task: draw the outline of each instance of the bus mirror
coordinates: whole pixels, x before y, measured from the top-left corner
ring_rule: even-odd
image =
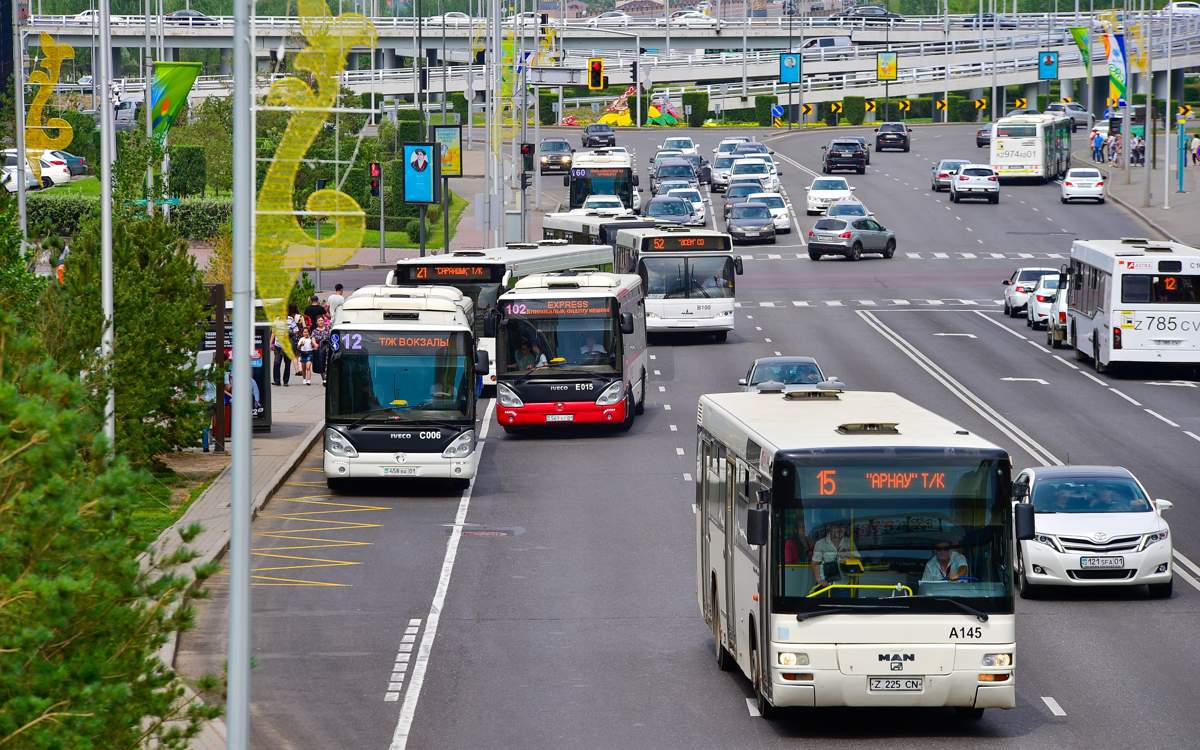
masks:
[[[1034,506],[1030,503],[1018,503],[1015,507],[1015,520],[1016,534],[1018,541],[1026,541],[1034,539],[1035,535],[1035,521]]]
[[[477,350],[475,353],[475,368],[477,372],[484,373],[488,372],[490,368],[490,360],[488,352],[483,350]]]
[[[570,185],[569,180],[569,176],[564,176],[563,179],[563,183],[564,187],[569,187]]]
[[[632,313],[621,313],[620,318],[620,329],[622,334],[627,335],[634,333],[634,321]]]
[[[495,337],[497,328],[498,318],[498,311],[492,310],[485,315],[483,323],[483,335],[486,337]]]
[[[632,184],[637,187],[640,183],[639,177],[636,173],[632,177]]]
[[[765,508],[753,508],[747,510],[746,531],[747,543],[754,546],[761,546],[767,543],[768,535],[768,528],[769,510]]]
[[[742,275],[744,270],[743,263],[743,259],[739,256],[734,258],[734,263],[735,273],[738,275]]]

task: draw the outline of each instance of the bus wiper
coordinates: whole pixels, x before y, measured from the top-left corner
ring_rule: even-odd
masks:
[[[815,611],[797,614],[796,618],[798,622],[802,622],[817,617],[830,614],[868,610],[906,610],[910,608],[909,606],[892,604],[893,605],[819,605],[822,609]]]
[[[369,421],[372,416],[387,415],[396,416],[395,407],[384,407],[373,409],[366,412],[359,418],[347,426],[347,429],[354,429]]]
[[[988,622],[989,618],[988,614],[956,599],[945,597],[921,597],[924,599],[940,602],[949,603],[974,616],[981,622]]]

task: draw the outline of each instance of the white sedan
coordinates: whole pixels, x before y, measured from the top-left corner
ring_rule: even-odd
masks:
[[[844,177],[822,177],[814,180],[806,189],[806,211],[808,215],[820,214],[831,204],[842,199],[851,198],[856,188],[852,187]]]
[[[675,137],[669,137],[664,140],[663,144],[659,146],[659,150],[677,150],[686,155],[697,155],[698,149],[692,138],[685,136],[677,136]]]
[[[1097,168],[1086,167],[1069,169],[1062,182],[1061,191],[1061,203],[1066,204],[1073,200],[1094,200],[1100,203],[1105,203],[1105,181],[1104,176]]]
[[[620,11],[607,11],[587,20],[589,26],[628,26],[632,18],[627,13]]]
[[[436,26],[454,27],[463,26],[471,26],[472,18],[465,13],[456,11],[452,11],[440,16],[435,16],[429,17],[426,21],[429,25]]]
[[[1161,514],[1174,505],[1166,500],[1152,500],[1142,484],[1126,469],[1119,467],[1089,466],[1052,466],[1025,469],[1013,482],[1013,501],[1033,505],[1035,538],[1018,542],[1017,583],[1022,598],[1035,597],[1044,586],[1076,586],[1147,585],[1151,598],[1170,598],[1173,584],[1172,549],[1169,526]]]
[[[574,213],[594,213],[604,216],[617,216],[629,213],[628,209],[624,206],[620,198],[614,195],[595,194],[587,197],[581,207],[572,211]]]
[[[669,21],[670,25],[685,28],[709,28],[714,29],[718,27],[719,23],[718,19],[714,17],[706,15],[697,11],[682,11],[672,15]]]
[[[1040,278],[1027,300],[1026,307],[1026,326],[1036,329],[1048,325],[1059,290],[1059,275],[1045,275]]]
[[[781,194],[772,192],[751,193],[747,198],[747,202],[761,203],[766,205],[771,215],[777,233],[791,233],[792,227],[789,206]]]
[[[62,185],[70,182],[71,178],[69,168],[66,161],[49,151],[45,151],[39,158],[42,186],[47,187]]]
[[[665,194],[672,197],[678,197],[688,201],[692,206],[694,214],[692,221],[687,223],[690,225],[703,227],[707,225],[706,206],[702,194],[696,188],[688,187],[686,188],[675,188],[668,190]]]

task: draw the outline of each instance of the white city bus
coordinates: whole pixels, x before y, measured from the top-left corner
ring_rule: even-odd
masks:
[[[654,228],[623,229],[617,232],[617,256],[622,257],[632,255],[636,262],[636,272],[642,277],[646,299],[647,328],[649,332],[711,332],[722,342],[735,327],[735,278],[742,273],[742,258],[733,253],[730,235],[718,231],[674,226]]]
[[[450,479],[465,484],[474,476],[478,459],[474,426],[479,377],[489,368],[488,353],[476,350],[470,299],[453,287],[433,286],[405,287],[369,286],[355,291],[339,309],[330,334],[330,357],[327,374],[323,469],[330,489],[341,489],[356,478]]]
[[[618,273],[633,273],[635,268],[635,258],[629,253],[620,254],[621,248],[617,248],[616,235],[621,229],[630,228],[657,227],[659,223],[636,215],[608,216],[591,213],[560,212],[545,214],[542,221],[543,238],[547,240],[559,240],[574,244],[587,245],[610,245],[619,253],[615,259],[614,271]]]
[[[1068,297],[1068,339],[1078,358],[1091,357],[1098,371],[1112,364],[1129,362],[1180,365],[1200,365],[1200,249],[1176,243],[1124,237],[1120,240],[1078,240],[1073,243],[1069,270],[1070,286]]]
[[[1014,511],[1011,502],[1010,459],[1004,450],[891,392],[845,392],[825,386],[785,386],[775,383],[751,392],[702,395],[699,401],[695,511],[697,600],[714,635],[716,660],[722,670],[738,667],[751,680],[762,716],[778,707],[882,706],[955,707],[974,718],[986,708],[1015,707],[1015,624],[1013,594]],[[1033,515],[1020,511],[1017,538],[1033,538]]]
[[[625,207],[635,207],[633,194],[638,188],[638,178],[633,167],[632,155],[626,151],[611,151],[604,149],[576,152],[567,176],[564,179],[564,185],[568,187],[568,202],[571,209],[580,208],[589,195],[614,195],[620,198]]]
[[[627,430],[645,407],[647,382],[647,359],[645,309],[639,276],[604,273],[537,274],[523,279],[499,299],[500,323],[497,338],[497,365],[496,414],[498,423],[508,432],[527,427],[572,424],[603,424]]]
[[[403,259],[397,262],[394,270],[388,272],[386,284],[439,284],[453,286],[471,298],[474,308],[474,333],[478,347],[489,353],[491,368],[484,376],[484,386],[494,386],[496,382],[495,359],[495,307],[497,298],[520,279],[531,274],[578,270],[614,271],[613,248],[601,245],[575,245],[553,240],[534,243],[511,243],[504,247],[480,250],[462,250],[443,255]]]
[[[1072,119],[1066,115],[1050,114],[1016,115],[998,119],[994,126],[991,139],[990,164],[1000,178],[1035,178],[1044,182],[1063,177],[1070,165],[1070,152]]]

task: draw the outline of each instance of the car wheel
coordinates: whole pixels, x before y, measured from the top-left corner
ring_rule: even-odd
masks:
[[[906,145],[903,149],[903,152],[907,153],[910,152],[910,146]]]
[[[808,253],[810,260],[814,261],[818,261],[821,257],[822,254],[818,251],[813,250],[809,249]]]
[[[1065,205],[1069,203],[1069,199],[1067,197],[1063,196],[1061,197],[1060,198],[1060,202]]]
[[[1003,313],[1005,317],[1012,317],[1013,313],[1012,314],[1012,309],[1007,300],[1004,303]]]
[[[1102,197],[1098,199],[1098,204],[1104,204],[1105,202],[1105,198]]]
[[[1000,198],[998,194],[992,197],[991,196],[990,202],[994,205],[998,204],[1000,202]]]
[[[951,188],[949,198],[950,202],[954,203],[958,203],[959,199],[957,193]]]
[[[823,164],[822,167],[822,173],[824,174],[828,174],[831,172],[830,171],[827,165]]]
[[[974,721],[978,721],[983,718],[985,709],[973,707],[956,707],[955,712],[957,717],[961,720]]]
[[[1173,579],[1161,584],[1149,584],[1147,588],[1150,598],[1162,599],[1171,598],[1173,591]]]
[[[862,251],[862,247],[861,243],[856,241],[853,245],[847,257],[849,261],[857,261],[861,260]]]
[[[719,331],[714,333],[714,340],[719,343],[727,341],[728,336],[728,331]]]
[[[866,170],[865,166],[861,167],[856,170],[857,174],[862,175],[866,174]]]
[[[1018,552],[1017,558],[1016,577],[1016,584],[1019,596],[1023,599],[1038,599],[1041,593],[1040,588],[1029,583],[1025,571],[1025,567],[1022,555]]]
[[[53,187],[53,182],[48,176],[42,176],[42,188],[49,188]]]
[[[886,244],[882,254],[884,259],[889,259],[893,258],[896,248],[896,244],[894,240],[888,240],[887,244]]]

